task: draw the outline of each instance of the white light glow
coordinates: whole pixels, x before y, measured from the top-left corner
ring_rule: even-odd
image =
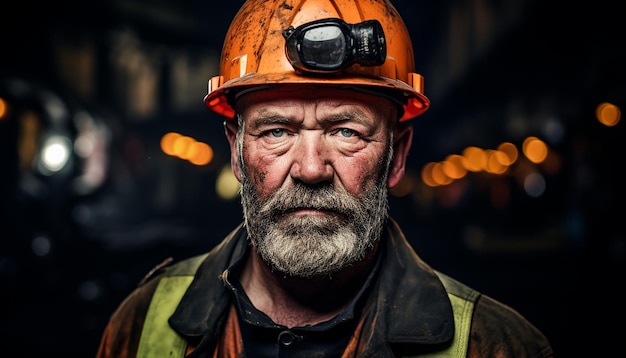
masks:
[[[42,174],[50,175],[59,171],[67,164],[70,158],[71,150],[71,143],[68,137],[58,136],[52,136],[46,140],[41,151],[41,158]]]

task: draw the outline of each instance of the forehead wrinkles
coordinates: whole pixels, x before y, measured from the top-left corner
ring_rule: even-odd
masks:
[[[324,97],[315,99],[305,98],[291,98],[271,99],[266,101],[252,102],[254,101],[243,102],[241,108],[245,117],[259,121],[259,125],[265,124],[278,123],[297,120],[300,121],[304,119],[307,114],[311,115],[319,121],[328,122],[337,122],[351,120],[365,123],[382,116],[385,106],[385,102],[375,100],[371,103],[349,98]]]
[[[277,98],[279,99],[272,99],[248,100],[242,101],[240,108],[241,112],[245,117],[250,118],[292,117],[293,116],[304,110],[308,102],[312,102],[311,100],[299,99]]]

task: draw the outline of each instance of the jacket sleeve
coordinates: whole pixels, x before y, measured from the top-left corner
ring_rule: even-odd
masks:
[[[472,322],[470,342],[468,349],[468,357],[526,357],[549,358],[553,357],[553,351],[547,338],[533,325],[525,318],[512,308],[482,294],[477,302]]]
[[[143,326],[150,302],[159,281],[161,277],[155,277],[136,288],[133,292],[124,299],[111,316],[106,327],[105,327],[97,353],[95,358],[134,358],[136,355]]]

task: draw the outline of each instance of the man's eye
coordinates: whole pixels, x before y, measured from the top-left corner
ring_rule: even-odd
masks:
[[[272,136],[270,137],[278,138],[282,137],[285,133],[285,131],[284,129],[276,128],[269,131],[268,130],[268,135]]]
[[[350,129],[346,128],[343,128],[339,130],[339,134],[342,136],[347,138],[352,137],[356,135],[356,132]]]

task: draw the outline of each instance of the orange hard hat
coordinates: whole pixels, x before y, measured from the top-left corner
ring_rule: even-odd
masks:
[[[423,92],[423,77],[415,71],[413,48],[409,33],[404,22],[389,0],[247,0],[239,10],[228,29],[222,51],[220,65],[220,74],[209,80],[208,93],[204,99],[206,105],[215,112],[230,119],[234,117],[235,111],[232,106],[236,94],[243,90],[255,90],[270,86],[313,84],[356,88],[389,96],[401,103],[403,110],[398,120],[405,121],[420,115],[429,108],[429,101]],[[365,64],[352,62],[332,73],[310,72],[295,68],[288,55],[296,51],[286,51],[286,34],[311,23],[324,22],[324,19],[349,24],[370,23],[375,21],[384,34],[381,41],[385,45],[377,54],[382,56],[381,61],[375,64],[369,63]],[[369,48],[369,42],[365,41],[365,47]]]

